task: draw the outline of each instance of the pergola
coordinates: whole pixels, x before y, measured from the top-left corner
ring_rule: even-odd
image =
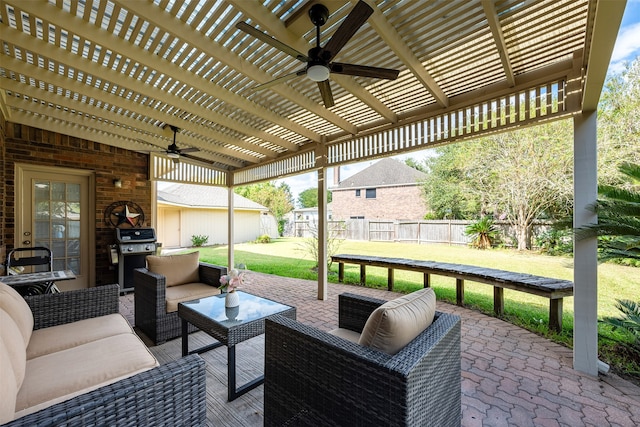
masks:
[[[0,0],[2,52],[0,56],[0,109],[6,120],[151,155],[151,179],[229,187],[229,242],[233,242],[232,187],[313,171],[318,171],[320,239],[326,242],[326,171],[329,167],[423,149],[572,116],[574,124],[574,225],[578,226],[596,220],[587,207],[597,196],[596,149],[596,108],[625,6],[626,0],[365,0],[374,11],[336,56],[336,61],[400,70],[396,81],[331,73],[329,85],[336,105],[326,108],[317,83],[302,75],[258,91],[255,86],[302,69],[301,61],[236,28],[242,20],[304,54],[315,44],[316,30],[306,14],[312,3],[326,4],[331,16],[320,32],[323,46],[359,1],[355,0],[201,0],[185,1],[163,0]],[[596,239],[576,242],[574,272],[575,293],[574,368],[597,375],[597,278]],[[176,138],[179,148],[198,148],[197,158],[182,156],[178,164],[164,154],[174,135],[168,126],[180,128]],[[326,296],[326,251],[320,247],[318,298]],[[233,264],[233,245],[229,245],[229,263]]]

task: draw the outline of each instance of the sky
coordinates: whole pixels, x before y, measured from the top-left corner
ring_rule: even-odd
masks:
[[[640,55],[640,0],[627,0],[625,11],[610,63],[608,73],[620,73],[624,68],[625,62],[630,62]],[[307,189],[317,187],[317,173],[313,172],[285,178],[275,182],[278,186],[282,181],[290,186],[297,207],[297,200],[299,193]],[[340,177],[343,180],[359,172],[377,161],[377,160],[363,162],[341,166]],[[419,162],[434,152],[428,149],[392,157],[402,161],[408,157],[412,157]],[[327,172],[327,182],[329,189],[333,184],[333,168],[329,168]]]

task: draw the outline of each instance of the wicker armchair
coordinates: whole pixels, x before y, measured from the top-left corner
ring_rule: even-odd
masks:
[[[163,275],[153,273],[145,268],[134,269],[133,275],[135,310],[135,326],[156,344],[161,344],[168,340],[181,336],[181,322],[176,311],[167,312],[166,296],[166,281]],[[198,263],[199,282],[219,288],[221,276],[227,274],[227,268],[207,263]],[[193,325],[189,325],[189,333],[197,330]]]
[[[461,378],[460,317],[437,311],[433,323],[398,353],[391,355],[352,342],[295,321],[279,316],[272,320],[266,319],[265,347],[264,426],[330,426],[341,425],[358,426],[373,425],[396,426],[459,426],[461,422]],[[339,300],[339,327],[358,332],[362,330],[371,312],[385,301],[349,294],[341,294]]]
[[[196,354],[157,367],[73,398],[9,422],[6,426],[115,425],[121,426],[164,425],[187,426],[203,426],[206,419],[206,377],[204,361]],[[38,329],[119,312],[119,285],[104,286],[53,294],[31,296],[25,298],[34,315],[34,329]]]

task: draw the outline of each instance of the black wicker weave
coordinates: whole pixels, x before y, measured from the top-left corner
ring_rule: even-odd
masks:
[[[264,426],[439,426],[459,426],[461,422],[461,375],[460,316],[437,312],[433,324],[394,356],[351,342],[295,321],[279,316],[266,320],[265,351]],[[349,294],[342,294],[339,301],[340,326],[360,332],[370,313],[385,301]]]
[[[157,345],[181,336],[181,321],[176,312],[166,313],[166,280],[164,276],[150,272],[145,268],[134,269],[133,275],[135,308],[135,325],[150,339]],[[199,270],[199,281],[219,288],[221,276],[227,274],[227,268],[207,263],[200,263]],[[189,325],[189,333],[197,331],[196,327]]]
[[[104,426],[201,426],[205,424],[206,414],[205,363],[198,355],[192,355],[152,369],[20,418],[4,425],[9,426],[79,426],[83,425]],[[105,286],[54,294],[39,295],[25,298],[33,311],[37,329],[106,314],[118,312],[118,285]]]

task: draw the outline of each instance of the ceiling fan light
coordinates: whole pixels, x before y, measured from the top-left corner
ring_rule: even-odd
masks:
[[[307,75],[312,81],[319,82],[327,80],[329,77],[330,72],[329,68],[323,65],[311,65],[307,70]]]
[[[174,152],[171,152],[167,153],[168,158],[177,159],[180,157],[179,153]]]

